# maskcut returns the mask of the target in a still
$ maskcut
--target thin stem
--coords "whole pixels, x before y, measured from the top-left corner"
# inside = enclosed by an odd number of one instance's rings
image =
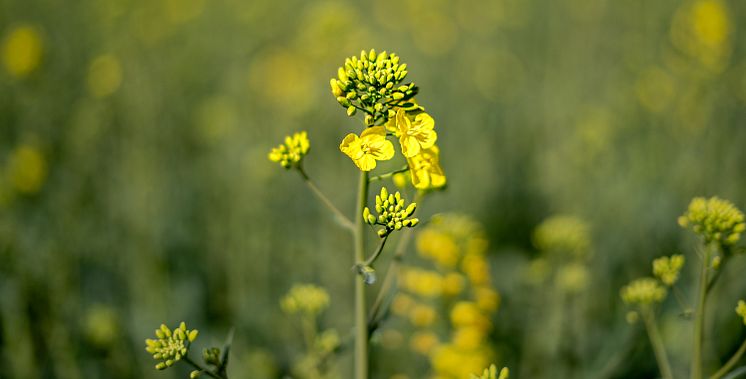
[[[671,366],[667,356],[663,342],[655,323],[655,316],[653,310],[648,308],[649,309],[642,309],[641,312],[648,335],[663,379],[673,379]]]
[[[355,326],[356,330],[355,349],[355,379],[367,379],[368,375],[368,331],[366,313],[365,295],[366,285],[363,277],[355,277]],[[363,210],[366,205],[369,185],[368,176],[368,172],[362,171],[360,174],[358,192],[354,232],[354,242],[355,262],[361,262],[365,259],[364,254],[365,243],[364,230],[365,225],[362,215]]]
[[[691,370],[691,379],[702,379],[702,359],[705,307],[707,295],[708,279],[708,269],[710,257],[710,248],[706,247],[703,253],[702,265],[699,280],[697,306],[695,313],[694,338],[693,343],[693,352]]]
[[[298,166],[298,171],[306,184],[321,202],[332,212],[335,217],[336,221],[343,227],[348,230],[353,231],[355,227],[351,220],[348,218],[326,197],[305,172],[302,166]],[[362,214],[361,210],[358,214]]]
[[[715,373],[708,378],[710,379],[719,379],[728,373],[738,362],[746,351],[746,338],[743,342],[739,348],[729,360]]]
[[[708,283],[706,291],[708,293],[710,292],[718,280],[727,262],[730,255],[731,254],[724,254],[721,261],[719,266],[715,272],[715,273],[711,278]],[[709,267],[710,262],[706,262],[706,263]]]
[[[194,368],[202,373],[206,373],[209,376],[216,379],[228,379],[223,377],[222,377],[203,367],[197,363],[191,360],[188,356],[185,356],[181,359],[190,365]]]
[[[370,182],[374,181],[381,180],[392,177],[393,175],[409,171],[409,166],[405,166],[403,167],[388,173],[383,174],[376,176],[370,177]]]
[[[742,376],[744,375],[742,374],[746,374],[746,366],[742,366],[732,372],[726,377],[723,379],[735,379]]]
[[[379,245],[377,249],[363,264],[365,266],[371,266],[380,255],[383,250],[384,247],[389,236],[390,235],[385,235],[381,240]]]

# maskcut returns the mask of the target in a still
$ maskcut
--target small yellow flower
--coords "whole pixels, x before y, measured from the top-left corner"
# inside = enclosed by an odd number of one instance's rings
[[[295,133],[291,136],[286,136],[284,144],[282,144],[272,149],[268,156],[269,159],[274,162],[279,162],[283,167],[290,168],[299,164],[303,158],[308,152],[310,148],[310,142],[305,131]]]
[[[431,325],[435,320],[437,315],[435,309],[428,305],[422,304],[417,304],[410,310],[409,315],[410,322],[417,327],[427,327]]]
[[[446,177],[439,163],[439,148],[433,144],[431,147],[419,150],[417,155],[412,156],[407,159],[410,170],[412,182],[415,187],[419,189],[438,188],[446,185]]]
[[[667,286],[671,286],[679,279],[679,273],[685,262],[685,259],[683,255],[673,255],[669,257],[663,257],[653,260],[653,273],[658,278]]]
[[[690,229],[704,239],[705,243],[710,243],[714,242],[722,246],[733,245],[737,243],[741,235],[746,229],[746,219],[743,213],[731,202],[717,197],[712,197],[708,199],[701,197],[695,197],[690,203],[688,209],[685,214],[679,217],[678,222],[681,227]]]
[[[621,289],[621,296],[624,302],[631,305],[634,304],[645,306],[654,303],[661,303],[666,296],[667,292],[665,287],[660,285],[658,281],[652,278],[642,278],[634,281]]]
[[[187,329],[185,323],[181,322],[179,326],[171,331],[164,323],[155,332],[157,339],[146,339],[146,351],[154,356],[152,357],[160,362],[156,365],[156,369],[161,370],[166,369],[187,355],[191,343],[196,339],[198,332],[196,329],[192,330]]]
[[[746,302],[743,300],[739,300],[736,310],[736,312],[739,316],[743,318],[743,321],[745,325],[746,323]]]
[[[302,313],[307,315],[316,316],[329,306],[329,294],[324,288],[311,284],[298,284],[293,286],[281,301],[281,309],[288,314]]]
[[[386,139],[386,132],[383,126],[371,127],[362,132],[360,136],[350,133],[345,137],[340,145],[340,150],[351,158],[361,171],[369,171],[375,168],[377,160],[388,160],[392,158],[394,154],[393,144]]]
[[[434,146],[438,136],[434,130],[434,120],[428,114],[423,112],[416,115],[413,121],[408,118],[404,109],[399,109],[396,114],[396,123],[402,151],[405,157],[409,158],[419,154],[421,149],[428,149]]]
[[[438,345],[439,341],[438,337],[432,332],[428,331],[421,331],[413,334],[410,340],[410,348],[414,351],[421,354],[426,355],[428,354]]]

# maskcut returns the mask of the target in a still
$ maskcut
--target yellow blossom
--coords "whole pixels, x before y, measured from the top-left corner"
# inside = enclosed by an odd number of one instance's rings
[[[392,302],[391,307],[393,313],[401,316],[406,315],[409,311],[414,303],[414,300],[409,296],[405,294],[397,294],[395,298],[394,298]]]
[[[498,310],[501,300],[500,294],[496,291],[491,288],[487,287],[479,287],[474,290],[475,292],[475,297],[477,305],[480,309],[486,312],[494,312]]]
[[[470,326],[479,327],[483,329],[488,329],[490,326],[489,322],[474,302],[466,301],[460,301],[454,305],[450,313],[451,323],[457,327],[463,327]]]
[[[743,318],[743,321],[745,325],[746,323],[746,302],[743,300],[739,300],[736,310],[736,312],[739,316]]]
[[[712,197],[708,199],[701,197],[696,197],[690,203],[687,212],[678,219],[679,225],[685,228],[689,228],[704,239],[705,243],[715,242],[721,245],[734,245],[740,238],[741,233],[746,230],[746,226],[744,214],[731,202],[717,197]]]
[[[464,350],[474,350],[481,346],[486,337],[485,332],[482,328],[471,326],[461,327],[456,329],[453,336],[453,344],[457,347]]]
[[[38,192],[41,188],[45,181],[47,176],[47,163],[41,151],[36,147],[32,145],[21,145],[11,152],[7,165],[7,174],[9,179],[16,191],[26,194],[32,194]]]
[[[426,327],[431,325],[434,321],[436,317],[436,312],[431,306],[423,304],[417,304],[410,310],[409,315],[410,321],[414,326],[419,327]]]
[[[375,168],[377,160],[388,160],[392,158],[394,154],[393,144],[386,139],[386,129],[382,126],[366,128],[359,137],[351,132],[345,137],[340,145],[340,150],[351,158],[360,170],[365,171],[369,171]]]
[[[467,254],[464,258],[461,264],[462,269],[472,283],[476,285],[488,285],[490,277],[488,264],[484,256],[473,254]]]
[[[305,131],[295,133],[291,136],[286,136],[284,144],[279,145],[271,150],[268,156],[269,159],[274,162],[279,162],[284,168],[290,168],[299,164],[303,158],[308,152],[310,148],[310,142]]]
[[[428,331],[421,331],[413,334],[410,340],[410,348],[414,351],[423,355],[427,355],[438,345],[439,341],[438,337],[432,332]]]
[[[423,112],[416,115],[414,120],[410,120],[404,109],[399,109],[396,114],[396,123],[402,151],[405,157],[409,158],[419,154],[421,149],[428,149],[434,146],[438,136],[434,130],[434,120],[428,114]]]
[[[424,257],[432,260],[438,265],[442,267],[451,268],[455,267],[460,257],[459,248],[454,239],[451,235],[443,232],[434,228],[428,228],[421,232],[417,238],[417,249],[419,254]]]
[[[43,43],[39,31],[36,27],[30,25],[22,24],[12,29],[5,38],[2,44],[2,57],[3,63],[7,71],[14,76],[19,77],[25,77],[36,69],[40,63],[43,51]]]
[[[668,286],[672,286],[679,278],[679,273],[685,262],[685,259],[683,255],[673,255],[669,257],[663,257],[653,260],[653,274]]]
[[[412,182],[415,187],[419,189],[440,188],[446,184],[446,177],[439,163],[439,148],[433,144],[430,148],[424,148],[418,151],[418,154],[407,158],[408,164],[410,170]]]
[[[451,296],[455,296],[459,294],[463,291],[465,284],[464,276],[458,273],[452,272],[445,275],[442,282],[444,295]]]
[[[281,301],[281,306],[282,310],[289,314],[293,314],[301,312],[313,316],[317,315],[329,306],[329,293],[324,289],[312,284],[306,284],[304,285],[294,285],[285,297]]]
[[[658,281],[652,278],[642,278],[634,281],[621,289],[621,296],[624,302],[631,305],[635,304],[644,306],[663,301],[667,293],[666,288],[660,285]]]

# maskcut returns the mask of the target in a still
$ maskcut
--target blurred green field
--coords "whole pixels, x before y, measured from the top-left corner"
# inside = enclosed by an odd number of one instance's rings
[[[357,170],[337,148],[344,135],[358,128],[330,94],[328,82],[346,57],[371,48],[397,53],[422,91],[417,99],[435,119],[448,189],[431,197],[417,210],[422,220],[442,211],[469,214],[484,227],[493,284],[503,298],[489,341],[500,365],[511,367],[511,378],[652,378],[659,374],[645,338],[627,322],[618,289],[632,278],[648,274],[652,257],[691,252],[694,239],[675,223],[692,197],[718,195],[746,209],[746,2],[735,0],[650,1],[568,0],[354,1],[125,0],[96,1],[0,0],[0,378],[185,378],[188,370],[155,371],[143,343],[157,325],[184,321],[199,330],[204,343],[219,343],[230,328],[236,326],[231,378],[282,378],[301,349],[293,320],[280,312],[280,299],[294,283],[313,282],[328,289],[332,304],[322,321],[344,333],[352,327],[353,265],[349,240],[297,178],[266,159],[268,151],[290,133],[307,129],[312,147],[305,169],[344,211],[353,211]],[[590,224],[589,285],[569,308],[552,300],[548,286],[527,290],[525,276],[538,252],[530,236],[539,222],[555,214],[574,214]],[[733,299],[746,297],[746,258],[734,259],[723,275],[721,293],[708,304],[716,338],[708,340],[708,360],[714,365],[737,347],[745,331],[733,314]],[[688,321],[676,316],[676,303],[669,299],[662,329],[678,374],[688,367]],[[389,379],[396,373],[428,369],[426,357],[405,358],[373,339],[372,378]],[[341,379],[350,372],[351,354],[340,356]],[[620,350],[629,353],[620,365],[611,364]],[[685,271],[683,283],[694,283],[694,272]]]

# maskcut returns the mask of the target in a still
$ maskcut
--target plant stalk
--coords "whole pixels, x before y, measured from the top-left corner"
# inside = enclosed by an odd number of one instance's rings
[[[702,260],[702,264],[699,281],[697,304],[695,312],[695,318],[693,347],[691,371],[691,379],[702,379],[702,358],[705,310],[707,294],[708,282],[708,269],[710,258],[710,247],[704,248],[704,255]]]
[[[354,379],[367,379],[368,375],[368,331],[365,295],[366,285],[362,277],[355,275],[355,326],[356,330],[355,339],[355,372]],[[367,172],[363,171],[360,173],[356,211],[354,218],[355,222],[354,233],[354,255],[355,263],[362,262],[365,260],[365,243],[364,232],[365,223],[362,216],[363,210],[366,205],[368,193],[369,181]]]
[[[327,208],[334,216],[336,221],[344,228],[350,231],[354,231],[356,225],[346,217],[321,191],[309,177],[301,166],[299,166],[298,171],[306,184],[314,194]]]
[[[663,341],[655,323],[655,316],[652,309],[642,309],[641,312],[648,335],[663,379],[673,379],[672,369],[667,355]]]
[[[718,371],[709,377],[709,379],[719,379],[728,373],[738,362],[746,351],[746,338],[736,352]]]

